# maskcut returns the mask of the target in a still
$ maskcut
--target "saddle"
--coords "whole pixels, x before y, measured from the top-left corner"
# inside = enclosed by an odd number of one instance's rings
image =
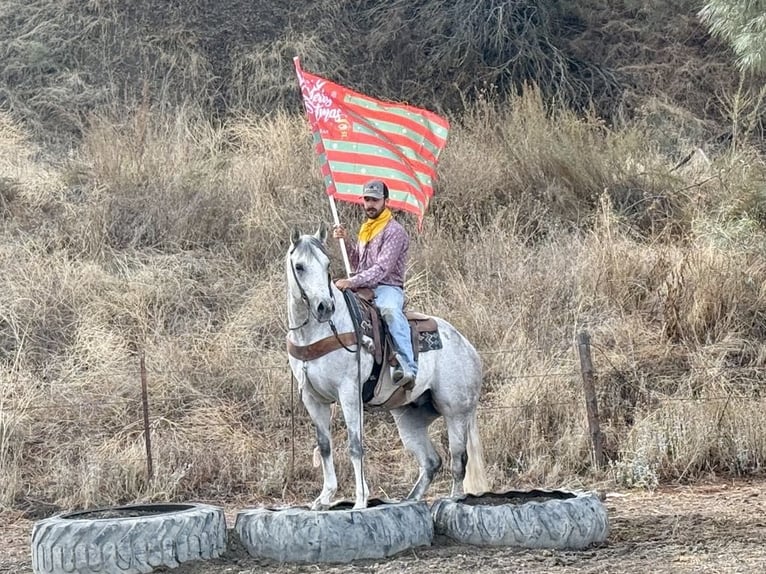
[[[350,314],[362,337],[368,337],[372,342],[372,352],[374,359],[374,366],[369,378],[363,383],[362,394],[363,404],[370,406],[383,406],[391,408],[410,402],[409,392],[393,384],[390,379],[389,369],[383,370],[383,366],[392,367],[397,366],[397,361],[393,341],[387,326],[374,302],[375,297],[372,289],[363,288],[356,290],[344,290]],[[437,324],[433,317],[417,312],[405,309],[405,315],[410,326],[411,339],[415,360],[421,353],[442,348],[442,345]]]

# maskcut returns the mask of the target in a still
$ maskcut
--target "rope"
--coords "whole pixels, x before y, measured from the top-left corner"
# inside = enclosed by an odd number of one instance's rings
[[[289,476],[291,481],[294,476],[295,460],[295,423],[294,400],[295,378],[291,368],[290,410],[291,416],[291,459],[290,472]]]
[[[361,374],[361,359],[362,337],[362,332],[355,313],[351,312],[350,297],[349,292],[343,291],[344,300],[349,311],[357,341],[356,347],[357,377],[358,405],[359,436],[361,456],[360,461],[360,468],[362,485],[365,484],[364,462],[363,415],[363,384]]]

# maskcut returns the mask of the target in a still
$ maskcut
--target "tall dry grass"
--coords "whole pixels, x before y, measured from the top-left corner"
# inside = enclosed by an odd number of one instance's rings
[[[283,113],[259,117],[245,115],[216,126],[191,107],[171,115],[146,102],[129,113],[92,116],[81,146],[58,163],[46,163],[22,127],[0,115],[2,219],[0,298],[0,463],[0,504],[19,507],[69,507],[141,500],[248,498],[306,502],[319,488],[320,472],[312,466],[313,430],[293,390],[284,350],[285,322],[282,260],[293,223],[309,231],[330,218],[304,118]],[[456,122],[440,168],[439,188],[422,235],[408,216],[400,218],[414,234],[407,290],[410,307],[449,318],[479,348],[486,371],[479,420],[493,488],[618,483],[650,487],[664,480],[690,480],[711,474],[752,474],[762,471],[764,456],[761,383],[766,353],[762,323],[766,305],[766,271],[761,257],[764,233],[759,190],[766,170],[758,153],[743,149],[679,167],[641,122],[612,129],[595,118],[548,107],[532,88],[503,108],[484,100]],[[375,495],[404,496],[418,473],[386,412],[367,416],[368,479]],[[608,468],[593,469],[575,338],[583,328],[591,334]],[[141,405],[140,356],[146,357],[154,478],[147,480]],[[342,419],[333,421],[341,495],[351,495],[353,486]],[[341,204],[341,220],[359,223],[357,206]],[[431,493],[446,493],[449,479],[445,469]],[[431,431],[445,457],[443,422]],[[333,273],[343,274],[341,254],[333,245]]]

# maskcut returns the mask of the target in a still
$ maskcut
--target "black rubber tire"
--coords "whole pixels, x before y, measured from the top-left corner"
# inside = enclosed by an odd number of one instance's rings
[[[414,547],[431,545],[433,538],[433,522],[428,504],[424,501],[409,501],[397,502],[371,499],[365,509],[354,510],[351,503],[337,503],[327,510],[315,511],[304,507],[268,508],[245,509],[239,512],[235,524],[235,530],[239,535],[243,545],[251,556],[279,562],[324,563],[346,563],[359,559],[376,559],[385,558]]]
[[[173,568],[184,562],[218,557],[226,550],[227,534],[223,509],[213,506],[191,503],[187,504],[153,504],[112,507],[78,512],[61,513],[37,522],[33,526],[31,543],[33,572],[37,574],[146,574],[154,571],[155,567],[164,566]]]
[[[594,493],[583,492],[577,493],[554,490],[532,490],[528,491],[510,491],[503,493],[486,493],[478,496],[468,495],[455,499],[444,498],[436,500],[431,507],[434,524],[435,534],[444,535],[461,543],[482,546],[507,546],[528,548],[581,549],[605,540],[610,530],[607,512],[599,497]]]

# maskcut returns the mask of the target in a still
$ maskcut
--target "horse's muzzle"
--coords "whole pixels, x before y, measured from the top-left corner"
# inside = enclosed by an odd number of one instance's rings
[[[335,311],[335,305],[332,301],[328,303],[320,302],[317,306],[317,320],[321,322],[326,322],[331,318]]]

